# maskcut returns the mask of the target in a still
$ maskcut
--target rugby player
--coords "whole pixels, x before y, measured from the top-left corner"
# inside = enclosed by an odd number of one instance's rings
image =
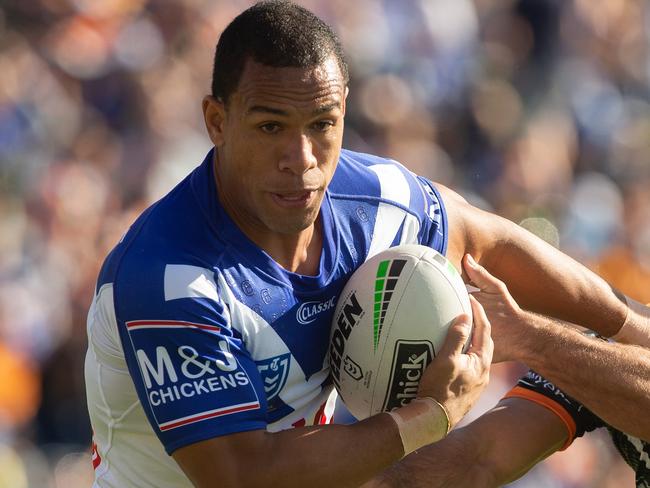
[[[650,349],[646,348],[650,335],[628,334],[644,345],[617,343],[590,337],[569,324],[522,310],[509,293],[504,283],[494,277],[483,267],[468,259],[465,263],[468,276],[482,291],[475,295],[482,304],[491,322],[495,347],[495,360],[518,360],[532,368],[495,408],[468,425],[453,432],[443,441],[419,450],[363,488],[474,487],[484,488],[501,486],[522,476],[537,463],[554,452],[566,449],[574,439],[597,428],[607,428],[616,447],[625,460],[635,471],[637,488],[650,488],[650,420],[647,414],[650,410]],[[644,317],[650,317],[650,309],[634,302],[633,308]]]
[[[202,100],[207,132],[214,146],[202,163],[167,195],[142,214],[108,256],[101,270],[88,319],[89,346],[85,371],[89,411],[94,432],[95,486],[358,486],[415,449],[443,438],[474,402],[487,381],[493,346],[488,322],[478,302],[473,301],[475,332],[467,355],[460,349],[469,332],[464,316],[454,323],[443,351],[424,372],[417,399],[406,407],[350,425],[329,425],[335,401],[326,358],[333,306],[349,275],[369,257],[396,244],[425,244],[444,254],[461,270],[461,260],[468,252],[510,286],[514,297],[527,308],[585,325],[605,335],[615,335],[628,315],[628,306],[600,277],[509,221],[474,208],[454,192],[412,173],[396,161],[341,149],[349,74],[338,40],[327,25],[305,9],[288,2],[262,2],[243,12],[222,33],[215,52],[212,93]],[[352,296],[336,322],[349,329],[362,312]]]

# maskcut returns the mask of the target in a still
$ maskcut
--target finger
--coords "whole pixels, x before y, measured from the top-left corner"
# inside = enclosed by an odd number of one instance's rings
[[[470,254],[466,254],[463,261],[465,271],[473,284],[480,288],[480,291],[496,293],[500,291],[502,283],[499,279],[490,274],[485,268],[477,263]]]
[[[469,337],[471,330],[471,322],[470,317],[466,314],[462,314],[455,318],[450,326],[445,340],[438,354],[447,357],[452,357],[460,354]]]
[[[483,307],[476,298],[470,295],[470,299],[474,321],[474,329],[470,351],[478,355],[486,364],[490,364],[492,359],[494,345],[491,336],[491,325]]]

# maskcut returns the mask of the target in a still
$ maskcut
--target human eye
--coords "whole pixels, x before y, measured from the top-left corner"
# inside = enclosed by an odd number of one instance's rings
[[[331,120],[321,120],[314,123],[313,126],[314,129],[319,132],[326,132],[334,126],[336,124]]]
[[[280,124],[279,124],[275,122],[267,122],[260,125],[259,124],[259,129],[263,132],[267,134],[273,134],[278,133],[281,128]]]

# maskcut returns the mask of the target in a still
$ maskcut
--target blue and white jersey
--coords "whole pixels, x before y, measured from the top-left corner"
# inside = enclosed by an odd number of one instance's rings
[[[100,274],[88,319],[89,347],[85,365],[88,403],[94,434],[95,486],[192,486],[169,454],[183,446],[217,436],[257,429],[277,430],[331,421],[335,397],[328,374],[327,355],[330,325],[339,293],[352,272],[375,253],[398,244],[415,243],[427,245],[444,254],[446,250],[447,222],[441,199],[432,184],[393,161],[343,150],[334,176],[324,198],[320,213],[324,237],[319,271],[316,276],[299,275],[283,269],[241,232],[219,203],[210,151],[203,163],[168,194],[141,215],[106,259]]]

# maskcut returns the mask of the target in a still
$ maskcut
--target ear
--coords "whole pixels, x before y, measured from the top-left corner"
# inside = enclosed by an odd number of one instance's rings
[[[344,117],[346,112],[347,98],[349,94],[349,88],[346,84],[345,88],[343,102],[342,113]]]
[[[216,147],[220,147],[224,142],[224,129],[226,114],[225,105],[221,100],[207,94],[202,101],[202,108],[207,131],[211,140]]]

